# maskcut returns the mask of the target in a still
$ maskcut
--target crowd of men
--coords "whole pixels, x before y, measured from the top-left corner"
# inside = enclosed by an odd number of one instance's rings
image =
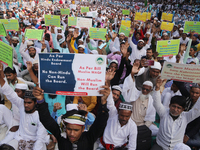
[[[51,2],[10,2],[4,1],[0,2],[3,19],[18,19],[19,23],[19,31],[8,31],[6,36],[1,36],[0,40],[13,48],[13,70],[0,62],[0,150],[47,150],[122,150],[188,150],[192,149],[197,150],[200,148],[200,85],[195,83],[181,82],[173,80],[161,79],[160,76],[164,62],[194,65],[199,65],[200,59],[199,49],[200,51],[200,34],[195,31],[184,33],[184,25],[185,21],[200,21],[200,3],[196,2],[189,3],[182,1],[166,1],[163,3],[158,3],[154,2],[146,4],[140,2],[129,3],[129,5],[119,5],[112,2],[86,2],[64,1],[60,0]],[[39,87],[38,78],[38,69],[39,53],[78,53],[84,55],[107,55],[107,67],[105,83],[98,92],[104,96],[71,96],[47,94]],[[107,34],[105,35],[106,41],[90,39],[88,28],[81,28],[74,26],[68,26],[68,16],[73,17],[83,17],[92,18],[92,26],[95,28],[107,28]],[[156,47],[157,41],[164,40],[172,40],[174,39],[180,39],[180,47],[177,55],[165,57],[159,57]],[[172,13],[174,26],[172,31],[161,30],[160,26],[162,22],[161,17],[163,12]],[[26,29],[44,30],[43,40],[28,40],[24,37]],[[53,25],[45,26],[44,14],[56,15],[60,15],[60,20],[61,27],[57,27]],[[123,32],[119,32],[122,20],[127,20],[131,21],[131,29],[129,35],[125,36]],[[134,19],[136,12],[151,12],[151,19],[143,22]],[[81,7],[88,6],[91,11],[96,11],[96,16],[88,16],[87,13],[81,13]],[[61,15],[60,8],[70,8],[71,3],[76,6],[76,9],[70,9],[70,15]],[[130,9],[130,15],[122,15],[122,9]],[[189,48],[189,54],[186,53],[186,48]],[[153,65],[148,64],[153,61]]]

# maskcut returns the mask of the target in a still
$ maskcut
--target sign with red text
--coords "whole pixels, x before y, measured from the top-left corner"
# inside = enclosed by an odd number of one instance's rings
[[[165,60],[161,74],[161,78],[163,79],[167,79],[179,81],[185,82],[196,83],[200,83],[200,65],[184,64],[177,63],[173,63],[167,62]]]
[[[80,54],[71,54],[43,53],[39,53],[39,77],[40,87],[43,89],[45,93],[61,95],[80,96],[102,96],[97,92],[100,90],[100,86],[105,85],[106,60],[106,56],[102,55]]]

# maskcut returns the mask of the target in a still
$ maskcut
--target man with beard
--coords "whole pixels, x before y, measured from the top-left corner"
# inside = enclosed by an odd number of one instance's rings
[[[158,131],[158,128],[152,123],[155,121],[155,117],[156,113],[155,109],[153,105],[153,100],[151,95],[150,94],[153,88],[153,85],[151,81],[146,81],[144,82],[142,87],[142,91],[138,91],[135,85],[135,79],[134,75],[136,75],[137,74],[139,70],[138,69],[139,66],[135,64],[133,64],[132,70],[130,75],[126,78],[124,82],[122,95],[127,102],[131,102],[131,103],[133,107],[133,111],[131,117],[131,119],[135,122],[137,126],[141,126],[146,125],[152,132],[152,136],[156,136]]]
[[[0,78],[1,90],[4,95],[13,103],[19,108],[20,114],[20,121],[19,128],[15,135],[14,139],[11,141],[7,143],[12,146],[16,149],[27,149],[29,148],[33,150],[41,150],[46,149],[46,147],[45,143],[47,143],[49,139],[48,135],[46,130],[42,124],[39,119],[38,110],[37,112],[36,107],[37,101],[36,103],[36,98],[33,96],[32,91],[26,91],[23,99],[19,97],[18,96],[11,87],[7,84],[3,78],[3,66],[0,62]]]
[[[146,54],[146,50],[142,47],[144,47],[144,42],[143,40],[139,40],[137,45],[136,45],[132,42],[132,38],[131,38],[134,32],[132,29],[129,34],[128,43],[129,43],[131,48],[132,48],[132,52],[130,56],[131,62],[133,63],[135,59],[139,59],[140,60],[142,56],[145,56]]]

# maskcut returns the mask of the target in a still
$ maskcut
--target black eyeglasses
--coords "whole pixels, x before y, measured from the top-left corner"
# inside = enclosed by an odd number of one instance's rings
[[[142,87],[142,90],[147,90],[145,91],[150,92],[152,90],[150,89],[149,89]]]

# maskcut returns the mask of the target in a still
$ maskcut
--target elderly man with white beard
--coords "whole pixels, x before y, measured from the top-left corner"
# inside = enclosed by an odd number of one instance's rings
[[[134,63],[133,66],[131,73],[125,80],[124,82],[122,94],[125,100],[132,103],[133,109],[131,117],[132,119],[136,124],[138,126],[146,125],[151,131],[152,132],[152,136],[156,136],[158,131],[158,127],[153,124],[152,124],[155,120],[156,111],[153,105],[153,100],[151,95],[150,94],[153,88],[153,83],[150,81],[146,81],[144,82],[142,87],[142,91],[138,91],[135,85],[135,78],[134,76],[138,74],[139,70],[138,68],[139,66]]]

